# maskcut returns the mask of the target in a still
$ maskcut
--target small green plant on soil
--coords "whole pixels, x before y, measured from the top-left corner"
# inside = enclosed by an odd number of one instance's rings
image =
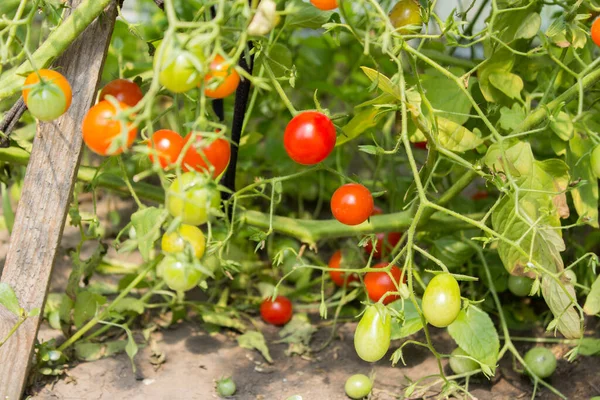
[[[18,323],[0,342],[4,344],[26,319],[41,312],[51,327],[62,332],[64,341],[39,343],[35,374],[60,375],[73,360],[94,360],[125,351],[133,361],[141,341],[151,342],[151,333],[186,320],[201,322],[209,329],[237,330],[239,346],[260,351],[268,363],[272,360],[257,319],[276,326],[291,355],[318,352],[336,338],[338,321],[358,320],[354,340],[357,353],[367,364],[381,359],[402,364],[405,346],[426,347],[437,361],[439,372],[407,383],[399,396],[419,396],[436,389],[440,396],[470,397],[469,378],[495,376],[501,358],[512,357],[514,368],[531,377],[533,397],[540,386],[565,399],[547,378],[556,370],[556,356],[541,345],[522,355],[515,341],[561,342],[573,348],[560,363],[600,353],[600,340],[585,329],[600,312],[600,279],[598,275],[598,178],[600,174],[600,33],[597,1],[487,0],[455,1],[448,13],[437,0],[310,0],[165,0],[132,2],[137,21],[121,9],[103,69],[103,85],[80,127],[86,149],[67,222],[80,231],[80,243],[70,251],[72,267],[65,292],[49,294],[44,310],[22,310],[12,287],[0,283],[0,304],[18,316]],[[78,103],[65,72],[53,69],[52,62],[93,21],[112,0],[81,1],[75,23],[65,2],[54,0],[3,0],[0,5],[0,110],[6,111],[22,96],[28,110],[15,125],[0,124],[9,147],[0,149],[3,226],[10,230],[38,121],[53,121]],[[135,209],[130,218],[111,209],[108,220],[99,218],[98,202],[110,202],[112,193],[132,199]],[[344,384],[348,397],[361,398],[378,389],[375,378],[355,374]],[[310,342],[315,330],[304,310],[332,320],[330,339],[318,349]],[[433,327],[445,329],[457,345],[450,355],[439,352],[432,336]],[[543,327],[551,338],[516,338],[511,331]],[[219,395],[230,396],[237,390],[231,378],[217,382]],[[140,264],[118,262],[114,254],[139,254]],[[205,296],[189,298],[187,291],[199,288]]]

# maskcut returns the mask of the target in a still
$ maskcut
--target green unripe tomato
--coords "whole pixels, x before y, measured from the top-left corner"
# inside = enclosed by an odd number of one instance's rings
[[[596,145],[592,151],[590,160],[591,164],[592,170],[596,178],[600,178],[600,145]]]
[[[570,270],[566,270],[563,275],[569,280],[571,284],[575,285],[577,282],[577,278],[576,274],[573,270],[569,269]]]
[[[526,277],[510,275],[508,281],[508,287],[511,293],[512,293],[516,296],[520,297],[524,297],[529,295],[531,291],[534,280]]]
[[[171,256],[166,256],[157,267],[157,275],[163,278],[165,282],[172,290],[179,291],[187,291],[197,286],[202,278],[203,276],[202,272],[190,265],[182,262]]]
[[[451,324],[457,317],[461,308],[461,295],[458,283],[454,277],[447,273],[441,273],[432,278],[425,291],[422,300],[422,306],[424,315],[428,323],[439,328],[444,328]]]
[[[543,379],[552,375],[556,369],[557,363],[555,356],[551,351],[543,347],[534,347],[527,352],[524,358],[524,361],[534,374]]]
[[[181,93],[186,92],[198,86],[204,76],[204,71],[197,69],[203,67],[205,56],[202,47],[196,44],[191,44],[189,40],[183,35],[178,35],[165,46],[163,40],[156,48],[153,62],[154,68],[159,67],[159,82],[169,90],[176,93]]]
[[[369,395],[372,389],[372,381],[366,375],[360,374],[355,374],[348,378],[345,384],[345,391],[348,396],[352,399],[361,399]]]
[[[163,252],[170,254],[179,253],[184,251],[186,243],[190,245],[194,252],[195,257],[199,259],[202,257],[205,251],[205,238],[203,232],[197,227],[190,225],[182,224],[176,231],[164,234],[161,243]]]
[[[465,351],[458,347],[451,353],[451,358],[449,359],[449,363],[450,367],[454,374],[463,374],[471,372],[476,370],[480,368],[478,363],[470,359],[459,357],[454,356],[470,356]]]
[[[67,108],[67,100],[64,93],[57,85],[50,83],[45,83],[37,85],[30,90],[27,100],[27,106],[32,115],[40,121],[50,121],[54,120],[63,114]]]
[[[224,378],[217,381],[217,387],[216,385],[218,395],[222,397],[229,397],[234,395],[236,391],[236,385],[234,381],[229,377],[228,378]]]
[[[206,223],[209,217],[209,211],[211,208],[218,209],[220,202],[220,194],[212,183],[205,177],[194,172],[188,172],[173,181],[167,192],[166,203],[169,213],[174,217],[180,217],[183,223],[196,226]]]
[[[420,30],[423,23],[421,12],[421,8],[417,0],[400,0],[391,11],[389,15],[390,21],[400,34],[404,35],[414,33]]]
[[[359,323],[357,326],[354,337],[355,350],[360,358],[368,362],[375,362],[381,359],[387,352],[390,346],[391,338],[391,317],[384,305],[377,302],[375,305],[368,306]]]

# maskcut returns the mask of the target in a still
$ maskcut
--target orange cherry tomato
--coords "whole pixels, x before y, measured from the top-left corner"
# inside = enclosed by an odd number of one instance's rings
[[[66,106],[65,110],[70,107],[72,99],[72,89],[67,79],[63,75],[56,71],[45,69],[40,69],[38,73],[32,72],[26,79],[24,85],[29,87],[25,89],[24,88],[22,94],[26,105],[27,103],[28,97],[32,87],[40,82],[40,75],[46,82],[52,83],[58,86],[64,94],[66,102]]]
[[[139,86],[134,82],[124,79],[117,79],[108,83],[101,91],[99,99],[100,101],[104,100],[109,95],[115,97],[119,101],[126,104],[131,107],[133,107],[143,98],[143,94]]]
[[[125,104],[120,102],[118,111],[113,104],[107,101],[101,101],[90,109],[84,118],[82,126],[83,140],[90,149],[96,153],[104,156],[121,154],[125,148],[130,148],[137,134],[137,128],[130,123],[127,123],[127,140],[118,149],[108,152],[114,140],[118,138],[122,133],[122,129],[121,122],[114,117],[121,111],[130,107]]]
[[[216,55],[210,64],[210,72],[205,77],[205,86],[206,84],[205,95],[212,98],[222,99],[230,95],[235,92],[240,82],[240,76],[233,66],[226,62],[222,56]],[[213,78],[218,79],[218,84],[216,87],[210,82]]]
[[[369,190],[361,184],[350,183],[352,184],[346,184],[338,188],[334,193],[331,200],[331,210],[335,218],[340,222],[347,225],[357,225],[366,221],[372,213],[374,205],[373,198]]]
[[[354,281],[358,281],[358,275],[353,273],[349,275],[346,280],[346,272],[340,271],[334,271],[330,270],[329,273],[332,280],[338,287],[343,287],[345,282],[349,283]],[[328,264],[329,268],[338,269],[342,268],[342,253],[340,249],[334,253],[330,259]]]
[[[155,162],[156,157],[163,170],[176,162],[185,143],[183,138],[177,133],[171,130],[164,129],[156,131],[148,142],[148,146],[151,151],[149,156],[152,162]]]
[[[70,84],[64,76],[57,72],[52,70],[42,69],[37,72],[33,72],[26,78],[22,94],[24,101],[32,115],[41,121],[51,121],[57,118],[66,112],[71,105],[72,97],[72,92]],[[40,80],[41,75],[42,83]]]
[[[387,272],[369,272],[365,274],[364,281],[367,292],[369,297],[372,301],[377,302],[388,292],[397,292],[398,290],[397,286],[399,286],[402,278],[402,282],[406,283],[406,276],[402,276],[402,271],[396,266],[392,266],[390,272],[393,277],[393,280]],[[383,301],[383,304],[388,304],[400,298],[398,295],[387,295]],[[380,263],[372,267],[375,268],[386,268],[390,263]]]
[[[600,46],[600,18],[597,18],[593,23],[591,27],[591,37],[594,42],[597,46]]]
[[[317,8],[321,10],[326,11],[332,10],[338,7],[338,3],[337,0],[310,0],[313,5]]]
[[[217,177],[225,170],[229,162],[231,153],[229,142],[221,137],[211,141],[202,137],[198,132],[195,137],[195,141],[188,149],[183,159],[183,168],[186,172],[191,170],[202,171],[209,171],[211,166],[213,169],[212,177]],[[191,132],[185,137],[185,144],[193,137]]]

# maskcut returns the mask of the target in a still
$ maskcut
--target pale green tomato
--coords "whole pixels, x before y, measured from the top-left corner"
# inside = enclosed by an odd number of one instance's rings
[[[527,277],[510,275],[508,281],[508,287],[511,293],[513,293],[515,296],[522,297],[528,296],[531,292],[534,280]]]
[[[356,374],[349,377],[345,384],[345,391],[348,396],[352,399],[361,399],[369,395],[372,389],[372,381],[366,375],[360,374]]]
[[[205,56],[203,50],[200,46],[187,44],[187,39],[183,36],[177,36],[163,49],[164,40],[157,46],[153,62],[156,69],[158,63],[159,72],[159,82],[169,90],[176,93],[181,93],[186,92],[198,86],[204,76],[204,71],[196,68],[203,67]],[[162,57],[158,58],[162,51]]]
[[[187,291],[197,286],[204,275],[191,265],[184,263],[171,256],[166,256],[157,267],[157,275],[163,278],[165,282],[172,290],[179,291]]]
[[[180,217],[183,223],[196,226],[201,225],[207,222],[209,217],[209,210],[218,208],[220,204],[220,195],[215,186],[203,176],[194,172],[188,172],[173,181],[167,192],[166,203],[169,213],[174,217]]]
[[[191,225],[182,224],[176,231],[164,234],[162,238],[162,248],[165,253],[178,253],[183,252],[187,243],[192,247],[195,257],[199,259],[202,257],[205,251],[205,239],[204,235],[200,229]]]
[[[451,353],[451,357],[449,361],[450,367],[455,374],[464,374],[479,369],[480,367],[478,363],[470,359],[459,357],[453,357],[456,356],[470,356],[465,351],[458,347]]]
[[[30,90],[27,100],[27,106],[32,115],[40,121],[50,121],[54,120],[63,114],[67,109],[67,100],[63,92],[58,85],[51,83],[45,83],[43,84],[38,84]]]
[[[557,365],[556,357],[554,355],[551,351],[543,347],[534,347],[527,352],[524,358],[524,361],[534,374],[543,379],[552,375],[556,369]]]
[[[391,317],[384,305],[377,302],[375,305],[368,306],[359,323],[355,331],[354,340],[355,349],[359,357],[364,360],[370,362],[375,362],[384,357],[390,347],[391,335]]]
[[[455,278],[451,275],[447,273],[441,273],[432,278],[425,291],[423,296],[422,303],[423,312],[427,322],[436,327],[443,328],[451,324],[457,317],[461,308],[461,297],[460,288]]]

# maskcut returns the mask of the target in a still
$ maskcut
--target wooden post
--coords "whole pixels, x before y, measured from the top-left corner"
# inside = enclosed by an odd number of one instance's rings
[[[60,244],[66,217],[71,199],[82,150],[81,122],[95,99],[107,50],[113,30],[117,12],[117,1],[109,5],[103,14],[93,22],[57,61],[54,65],[70,82],[73,90],[72,106],[63,116],[52,122],[39,124],[26,174],[21,198],[17,211],[9,249],[1,280],[13,287],[21,306],[28,311],[35,308],[43,309],[57,249]],[[27,382],[28,373],[41,316],[28,319],[0,349],[0,399],[19,400]],[[0,306],[0,337],[5,337],[17,321],[14,315]],[[78,7],[83,0],[70,0],[72,8]]]

